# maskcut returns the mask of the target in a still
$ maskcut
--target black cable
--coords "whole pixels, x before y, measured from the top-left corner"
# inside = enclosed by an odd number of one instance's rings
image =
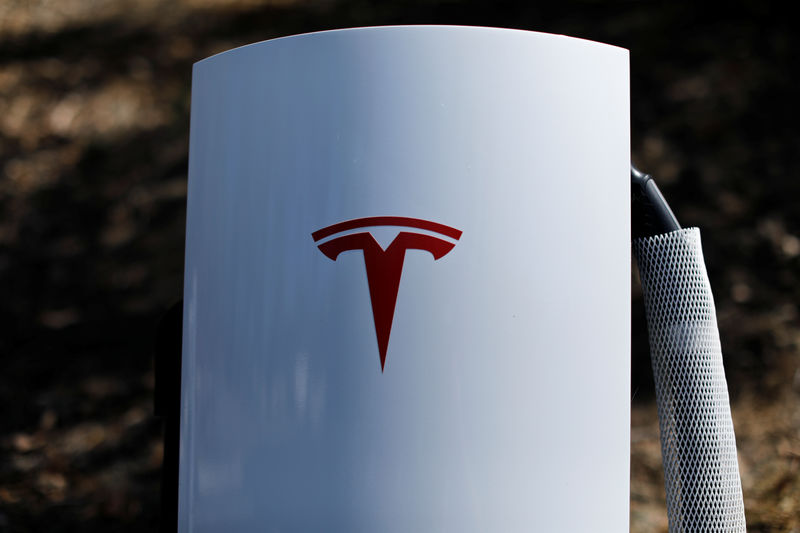
[[[631,225],[632,239],[648,237],[681,229],[680,225],[652,177],[648,174],[642,173],[631,165],[631,211],[632,221]]]

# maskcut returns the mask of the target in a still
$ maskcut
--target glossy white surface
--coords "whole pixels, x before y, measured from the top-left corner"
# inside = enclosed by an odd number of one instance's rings
[[[194,65],[186,260],[180,476],[180,531],[351,532],[373,533],[582,531],[628,531],[630,302],[628,51],[579,39],[512,30],[428,26],[354,29],[290,37],[239,48]],[[406,252],[384,372],[380,365],[362,251],[345,252],[334,263],[319,251],[310,233],[331,224],[364,216],[415,216],[464,231],[454,250],[436,262],[428,251]],[[381,229],[373,235],[390,242],[398,228]]]

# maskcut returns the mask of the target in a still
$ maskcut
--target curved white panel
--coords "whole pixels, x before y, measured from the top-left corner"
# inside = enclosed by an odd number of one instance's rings
[[[259,43],[215,56],[194,65],[186,268],[180,475],[180,531],[379,532],[434,532],[627,531],[628,523],[630,284],[628,54],[624,49],[566,37],[511,30],[431,26],[368,28],[317,33]]]

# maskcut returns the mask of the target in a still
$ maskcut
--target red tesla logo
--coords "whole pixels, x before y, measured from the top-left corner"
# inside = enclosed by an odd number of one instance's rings
[[[401,231],[385,250],[381,247],[370,232],[365,231],[344,234],[321,243],[317,245],[324,255],[335,261],[340,253],[352,250],[363,250],[382,371],[384,370],[386,355],[406,249],[418,249],[430,252],[436,260],[444,256],[454,247],[455,243],[423,233]],[[381,226],[399,226],[420,229],[443,235],[457,241],[461,235],[461,231],[445,225],[414,218],[386,216],[361,218],[338,223],[321,229],[311,234],[316,243],[331,236],[359,228]]]

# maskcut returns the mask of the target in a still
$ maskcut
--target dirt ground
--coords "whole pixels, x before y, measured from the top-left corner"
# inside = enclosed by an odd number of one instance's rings
[[[728,3],[724,10],[683,3],[607,2],[550,3],[500,2],[327,0],[319,2],[235,0],[2,0],[0,8],[0,400],[0,531],[147,531],[156,529],[160,514],[161,424],[153,415],[152,347],[156,321],[168,306],[181,297],[191,71],[193,61],[239,45],[293,33],[352,26],[413,23],[443,23],[510,27],[566,34],[619,45],[631,50],[633,161],[657,178],[683,224],[702,228],[705,254],[715,293],[736,431],[749,532],[800,532],[800,374],[797,271],[800,264],[800,135],[797,127],[798,35],[789,16],[758,2]],[[638,281],[634,279],[631,465],[631,531],[667,532],[657,421]]]

